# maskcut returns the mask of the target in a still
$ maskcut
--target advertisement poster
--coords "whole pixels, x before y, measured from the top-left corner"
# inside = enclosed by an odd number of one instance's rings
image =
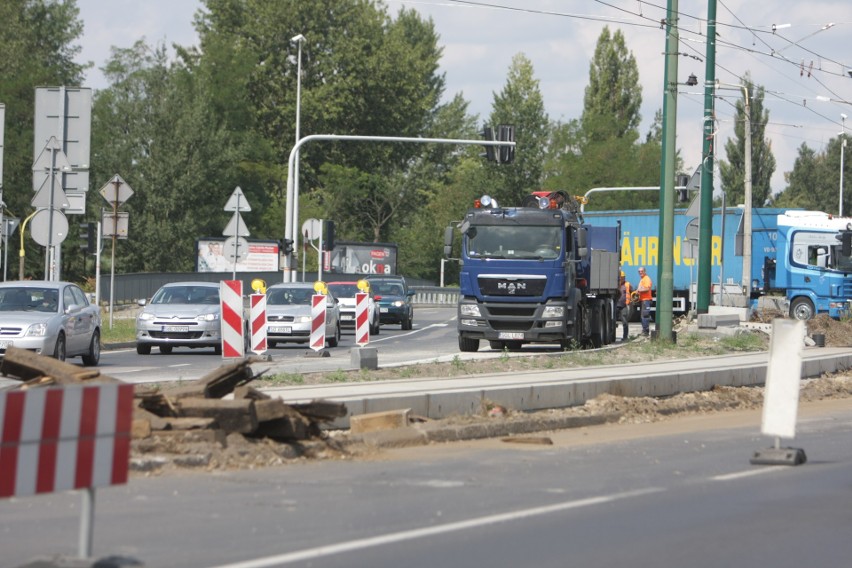
[[[397,245],[385,243],[362,243],[337,241],[333,250],[326,261],[325,270],[332,273],[361,274],[396,274],[397,252]]]
[[[236,266],[234,259],[227,257],[225,253],[225,238],[208,238],[197,240],[197,255],[196,272],[270,272],[279,270],[279,244],[275,241],[254,241],[248,240],[248,252],[241,258],[236,260]]]

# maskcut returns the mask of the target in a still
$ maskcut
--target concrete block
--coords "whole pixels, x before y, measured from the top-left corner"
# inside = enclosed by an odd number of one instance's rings
[[[354,347],[350,349],[351,365],[359,369],[365,369],[374,370],[378,369],[378,361],[377,348],[373,347]]]
[[[699,329],[714,329],[721,326],[738,326],[742,320],[740,319],[740,315],[736,313],[727,313],[719,314],[707,313],[707,314],[698,314],[698,325]]]
[[[409,422],[410,408],[396,410],[350,416],[350,433],[356,434],[401,428],[409,426]]]
[[[730,315],[732,314],[738,316],[739,321],[750,321],[751,310],[747,307],[725,306],[708,306],[708,314],[713,315]]]

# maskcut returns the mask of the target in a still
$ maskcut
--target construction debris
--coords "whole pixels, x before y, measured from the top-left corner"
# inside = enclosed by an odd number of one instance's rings
[[[247,461],[261,465],[329,451],[341,452],[321,431],[320,424],[347,415],[345,404],[326,401],[316,401],[291,405],[251,387],[249,383],[264,374],[252,372],[251,364],[257,362],[253,357],[218,367],[190,384],[136,385],[134,413],[132,422],[133,450],[132,468],[141,471],[156,471],[166,463],[182,467],[212,467],[245,466]],[[86,369],[26,350],[9,347],[0,366],[0,373],[21,382],[20,389],[70,384],[92,381],[119,381],[100,373],[97,369]]]

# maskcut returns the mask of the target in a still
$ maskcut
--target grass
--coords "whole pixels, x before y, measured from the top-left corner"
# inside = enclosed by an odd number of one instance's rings
[[[131,318],[113,318],[113,325],[110,329],[109,314],[102,314],[102,326],[101,330],[102,342],[107,343],[132,342],[135,341],[135,319]]]

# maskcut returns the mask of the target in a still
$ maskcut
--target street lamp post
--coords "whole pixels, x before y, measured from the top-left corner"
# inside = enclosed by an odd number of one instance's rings
[[[289,40],[297,45],[297,83],[296,106],[295,141],[298,146],[300,138],[300,112],[301,90],[301,62],[302,44],[307,40],[301,33]],[[286,216],[285,225],[289,224],[294,212],[298,212],[298,190],[296,190],[293,195],[286,203]],[[295,264],[291,265],[294,256],[287,255],[285,261],[288,274],[285,280],[290,282],[295,281],[292,271],[296,270]],[[294,253],[298,248],[298,229],[293,229],[291,234],[285,234],[285,238],[291,239]],[[299,156],[297,151],[295,157],[293,176],[296,188],[298,188],[299,170]],[[298,227],[298,219],[294,219],[292,227]]]
[[[846,143],[845,132],[845,122],[847,115],[842,113],[841,116],[842,123],[841,140],[841,150],[840,173],[839,202],[839,216],[842,217],[843,213],[844,175],[844,156]]]

